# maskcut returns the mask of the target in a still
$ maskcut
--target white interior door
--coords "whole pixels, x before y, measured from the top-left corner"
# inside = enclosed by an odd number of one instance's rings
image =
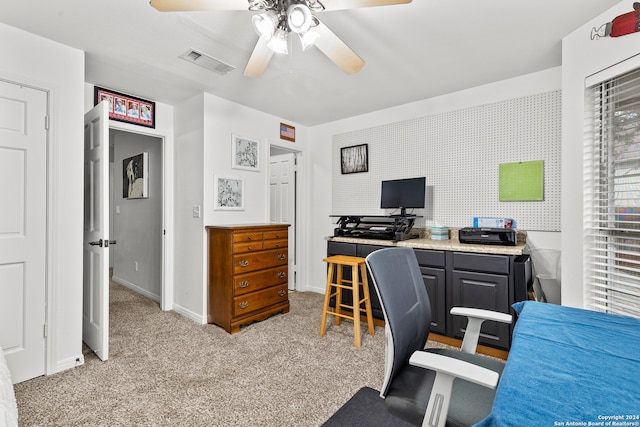
[[[291,225],[288,231],[289,241],[289,278],[288,287],[293,290],[295,288],[296,262],[295,255],[296,233],[295,202],[296,178],[295,153],[274,155],[270,157],[270,193],[269,197],[270,201],[270,223],[286,223]]]
[[[108,104],[104,101],[85,114],[84,131],[84,218],[83,273],[83,340],[103,362],[108,359],[109,347],[109,240],[109,149]]]
[[[0,81],[0,345],[7,360],[13,382],[18,383],[45,373],[45,343],[46,245],[46,172],[47,134],[45,121],[47,113],[47,92],[6,82]]]

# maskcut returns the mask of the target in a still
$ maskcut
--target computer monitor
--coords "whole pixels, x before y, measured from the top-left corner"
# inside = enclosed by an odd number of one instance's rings
[[[425,208],[425,200],[426,178],[423,177],[405,179],[387,180],[382,181],[381,198],[381,208],[386,209],[392,208],[401,210],[401,216],[406,216],[406,208]]]

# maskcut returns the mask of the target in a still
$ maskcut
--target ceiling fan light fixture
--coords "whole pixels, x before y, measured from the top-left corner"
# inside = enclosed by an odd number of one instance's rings
[[[307,31],[302,33],[298,33],[299,38],[302,46],[302,50],[304,51],[308,48],[314,45],[315,41],[318,39],[319,35],[317,32],[312,29],[310,29]]]
[[[252,22],[254,29],[259,36],[269,39],[272,37],[275,31],[278,24],[278,17],[274,11],[268,10],[263,13],[257,14],[252,16]]]
[[[310,9],[304,4],[297,3],[290,5],[287,11],[287,23],[290,30],[296,33],[300,34],[306,32],[310,27],[312,23],[312,17]]]
[[[287,38],[288,33],[284,30],[282,28],[278,28],[273,37],[269,41],[267,45],[270,49],[277,53],[286,54],[288,53],[288,36]]]

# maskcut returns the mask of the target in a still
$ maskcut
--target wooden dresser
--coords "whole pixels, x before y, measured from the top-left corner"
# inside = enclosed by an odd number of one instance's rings
[[[208,322],[221,326],[229,333],[239,332],[241,325],[263,320],[276,313],[285,313],[289,311],[288,288],[288,224],[255,224],[249,225],[207,226],[208,238]]]

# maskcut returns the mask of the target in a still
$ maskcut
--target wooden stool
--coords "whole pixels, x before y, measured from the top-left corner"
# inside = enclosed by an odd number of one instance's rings
[[[374,336],[374,329],[365,259],[360,257],[341,255],[326,257],[323,261],[328,263],[327,283],[326,287],[320,332],[320,336],[324,336],[326,329],[326,324],[327,314],[335,316],[335,324],[339,326],[341,318],[349,319],[354,322],[354,341],[356,349],[361,346],[360,317],[362,311],[366,314],[369,334]],[[348,289],[352,290],[352,305],[343,304],[342,299],[342,289]],[[351,267],[352,279],[350,280],[343,278],[343,266]],[[329,311],[329,307],[330,299],[335,296],[335,308],[333,312]],[[342,312],[343,308],[352,310],[351,316]],[[362,286],[362,299],[360,299],[360,286]],[[336,283],[332,282],[335,271]],[[336,289],[332,294],[332,288]],[[364,302],[365,307],[361,308]]]

